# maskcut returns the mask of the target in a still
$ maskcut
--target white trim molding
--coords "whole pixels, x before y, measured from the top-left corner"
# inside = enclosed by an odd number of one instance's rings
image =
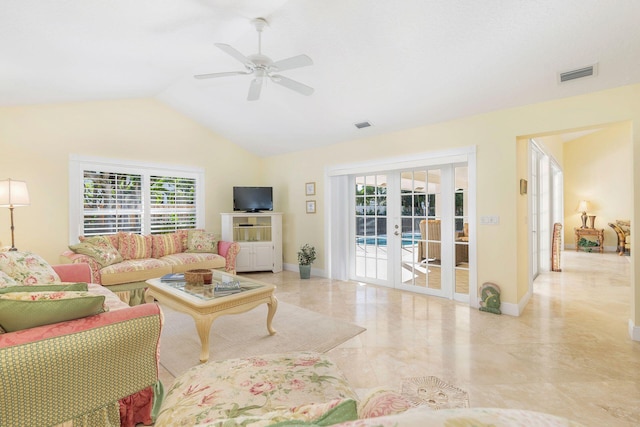
[[[183,165],[176,165],[108,158],[70,154],[69,159],[68,201],[69,207],[69,220],[68,239],[70,244],[78,243],[78,236],[83,235],[83,186],[85,170],[100,170],[105,169],[110,172],[135,173],[143,176],[143,204],[148,207],[150,190],[148,183],[150,175],[171,176],[194,179],[196,183],[196,228],[205,228],[205,170],[200,167],[191,167]],[[143,234],[150,234],[150,210],[146,209],[142,218]]]
[[[321,277],[324,278],[328,278],[324,269],[320,269],[311,267],[311,276]],[[284,263],[282,268],[286,271],[299,272],[298,264]]]

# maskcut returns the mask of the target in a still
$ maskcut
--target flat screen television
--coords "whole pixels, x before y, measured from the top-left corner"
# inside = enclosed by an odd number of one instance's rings
[[[258,212],[263,211],[273,211],[273,192],[272,187],[243,187],[235,186],[233,189],[233,207],[234,211]]]

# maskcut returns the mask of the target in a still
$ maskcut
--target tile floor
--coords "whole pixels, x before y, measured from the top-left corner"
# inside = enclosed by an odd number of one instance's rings
[[[250,277],[276,284],[278,300],[293,304],[366,327],[367,331],[326,353],[338,363],[353,386],[361,393],[371,388],[382,386],[399,387],[404,377],[435,376],[468,392],[470,406],[518,408],[541,411],[566,417],[590,426],[640,426],[640,342],[631,341],[628,335],[628,321],[630,314],[629,258],[610,253],[602,254],[566,251],[562,253],[563,273],[543,273],[535,282],[533,295],[523,314],[518,317],[485,313],[456,302],[377,286],[315,278],[300,280],[296,272],[252,273]],[[165,370],[161,378],[168,386],[172,379]]]

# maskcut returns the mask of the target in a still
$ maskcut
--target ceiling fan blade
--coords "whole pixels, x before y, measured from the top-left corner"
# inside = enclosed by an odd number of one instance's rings
[[[273,82],[295,91],[303,95],[310,96],[314,91],[314,89],[308,86],[301,83],[280,75],[272,75],[271,78]]]
[[[221,43],[215,43],[215,46],[222,50],[226,53],[242,63],[246,66],[252,68],[256,66],[252,61],[230,45]]]
[[[282,71],[287,70],[298,68],[306,66],[313,65],[313,61],[309,56],[302,54],[275,62],[270,66],[278,71]]]
[[[252,74],[251,72],[237,71],[232,71],[234,72],[230,72],[210,73],[206,74],[194,75],[194,78],[199,79],[203,79],[214,78],[230,76],[239,75],[243,75]]]
[[[255,77],[252,81],[250,85],[249,91],[247,99],[249,101],[254,101],[259,99],[262,87],[263,82],[263,78],[259,77]]]

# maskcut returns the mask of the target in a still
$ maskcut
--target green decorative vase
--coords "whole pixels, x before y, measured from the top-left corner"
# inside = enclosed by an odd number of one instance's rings
[[[310,277],[311,265],[299,265],[300,277],[302,279],[309,279]]]

